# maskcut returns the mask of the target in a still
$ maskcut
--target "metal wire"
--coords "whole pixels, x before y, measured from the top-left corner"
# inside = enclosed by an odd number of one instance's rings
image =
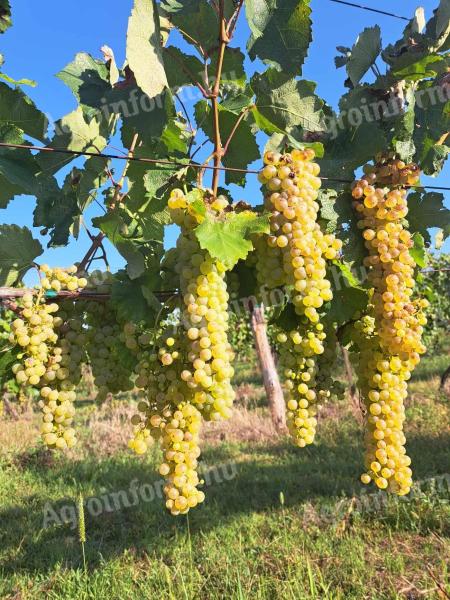
[[[335,3],[349,6],[376,13],[406,21],[410,21],[411,19],[401,16],[385,11],[377,9],[362,5],[357,4],[343,0],[328,0]]]
[[[0,142],[0,147],[16,149],[22,149],[52,153],[58,153],[76,156],[83,156],[96,157],[115,160],[121,160],[137,162],[148,164],[157,164],[175,166],[183,168],[189,167],[199,169],[204,169],[245,173],[258,175],[261,170],[254,170],[232,167],[201,165],[197,163],[185,163],[164,159],[160,159],[123,155],[119,155],[87,151],[77,151],[61,148],[55,148],[43,147],[20,144],[13,144]],[[412,189],[426,189],[446,191],[450,191],[450,187],[426,185],[404,185]],[[338,178],[320,176],[320,180],[341,183],[353,183],[353,180]]]

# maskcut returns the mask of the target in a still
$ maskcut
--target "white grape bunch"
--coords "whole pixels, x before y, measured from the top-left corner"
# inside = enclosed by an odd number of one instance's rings
[[[368,253],[363,263],[369,269],[368,280],[372,287],[371,312],[372,322],[370,327],[367,322],[359,324],[360,350],[359,373],[363,395],[367,409],[366,459],[365,464],[367,471],[360,477],[364,484],[373,481],[379,487],[403,496],[409,492],[412,482],[411,459],[407,456],[405,446],[406,439],[403,431],[405,416],[404,402],[407,396],[407,382],[426,349],[421,339],[426,319],[423,311],[429,303],[423,299],[413,299],[415,262],[409,251],[414,243],[405,223],[408,212],[407,191],[400,184],[417,183],[417,167],[392,159],[382,159],[375,165],[365,167],[365,176],[354,183],[352,191],[355,209],[359,217],[359,223]]]
[[[271,287],[286,286],[297,315],[299,325],[295,330],[281,333],[278,337],[281,359],[285,377],[288,428],[295,443],[301,447],[313,443],[316,429],[317,401],[331,393],[317,385],[319,373],[317,357],[325,352],[326,333],[320,318],[324,304],[332,299],[331,284],[327,277],[327,262],[336,258],[343,244],[333,236],[323,233],[318,222],[319,205],[317,199],[321,181],[319,177],[320,168],[314,161],[314,150],[294,150],[284,155],[268,151],[264,157],[265,166],[258,177],[266,189],[265,206],[271,213],[271,233],[266,239],[267,248],[262,250],[258,262],[258,280]]]
[[[75,292],[87,286],[87,280],[76,276],[76,266],[67,269],[53,268],[44,265],[39,268],[44,275],[41,279],[35,294],[27,293],[23,296],[21,303],[21,317],[13,322],[10,340],[21,348],[21,362],[15,364],[12,368],[18,383],[22,386],[31,386],[39,390],[41,408],[43,413],[41,431],[44,443],[50,448],[66,449],[76,443],[75,430],[71,427],[74,415],[75,383],[71,378],[71,368],[75,365],[70,359],[70,340],[66,340],[61,332],[64,325],[70,329],[70,325],[65,325],[62,316],[56,316],[60,306],[55,302],[46,303],[47,296],[64,291]]]

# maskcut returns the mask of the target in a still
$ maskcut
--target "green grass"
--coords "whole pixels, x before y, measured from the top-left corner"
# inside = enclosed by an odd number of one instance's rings
[[[86,499],[129,489],[133,479],[141,485],[159,480],[154,471],[160,454],[155,448],[143,460],[130,455],[125,447],[109,455],[104,448],[89,447],[70,459],[63,456],[49,458],[36,444],[26,452],[16,446],[34,427],[34,418],[17,423],[1,421],[0,480],[0,598],[5,599],[190,599],[293,599],[406,599],[442,597],[448,577],[446,559],[449,555],[450,513],[448,487],[441,481],[436,490],[428,479],[450,472],[448,421],[448,403],[436,393],[437,380],[414,381],[408,408],[408,450],[412,458],[416,481],[422,482],[411,500],[388,498],[380,493],[370,497],[358,480],[363,456],[362,431],[344,401],[325,408],[316,445],[302,450],[293,448],[286,438],[262,439],[258,442],[235,439],[231,425],[225,441],[214,440],[204,448],[203,459],[207,465],[228,464],[227,480],[213,482],[206,490],[207,502],[186,517],[170,518],[159,499],[92,516],[86,511],[86,573],[83,568],[82,552],[73,523],[43,527],[44,513],[49,502],[58,513],[66,505],[69,522],[80,490]],[[83,446],[89,443],[88,425],[95,409],[86,405],[79,415]],[[239,367],[242,385],[256,375],[251,366]],[[254,379],[255,395],[261,394]]]

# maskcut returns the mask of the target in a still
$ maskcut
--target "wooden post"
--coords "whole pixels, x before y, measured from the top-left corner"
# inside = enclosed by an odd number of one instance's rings
[[[450,388],[449,384],[450,376],[450,367],[448,367],[444,373],[442,375],[440,382],[440,390],[450,396]]]
[[[285,431],[286,427],[285,405],[283,393],[279,379],[267,334],[266,324],[264,316],[263,307],[251,306],[251,325],[254,337],[256,352],[258,357],[264,385],[273,422],[276,430],[280,432]]]

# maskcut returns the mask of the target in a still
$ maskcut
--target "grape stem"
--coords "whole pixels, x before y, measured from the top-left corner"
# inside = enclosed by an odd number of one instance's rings
[[[230,19],[227,28],[227,33],[230,39],[232,38],[236,27],[241,10],[244,4],[244,0],[239,0],[239,2],[234,13],[233,14]]]
[[[220,129],[219,104],[218,100],[220,92],[220,87],[225,51],[230,39],[227,30],[227,25],[224,13],[224,0],[219,0],[219,42],[218,57],[216,75],[214,86],[210,96],[212,104],[213,116],[214,138],[214,167],[212,183],[213,195],[217,195],[220,174],[219,170],[224,152],[222,144]]]
[[[91,245],[79,264],[78,268],[78,272],[86,271],[90,266],[94,259],[98,249],[102,247],[103,253],[103,258],[107,265],[106,252],[103,246],[103,241],[106,236],[102,231],[97,236],[91,237]],[[126,195],[127,194],[122,194],[123,185],[130,165],[130,158],[132,158],[138,142],[138,135],[135,133],[128,154],[128,159],[125,164],[120,180],[115,185],[115,193],[110,208],[114,208],[117,202],[122,202]]]

